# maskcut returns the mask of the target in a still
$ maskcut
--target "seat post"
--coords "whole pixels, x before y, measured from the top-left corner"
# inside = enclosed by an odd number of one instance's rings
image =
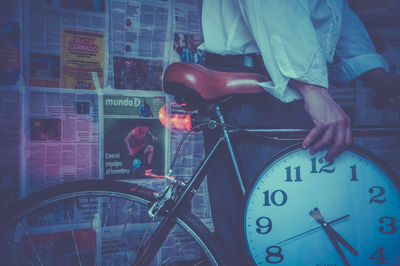
[[[229,135],[225,127],[222,127],[222,129],[223,137],[226,142],[227,148],[231,157],[235,172],[243,195],[244,195],[245,191],[244,184],[243,186],[243,181],[238,165],[234,151],[230,139]],[[215,110],[218,117],[221,123],[225,123],[224,118],[220,110],[220,109],[219,105],[216,105]]]

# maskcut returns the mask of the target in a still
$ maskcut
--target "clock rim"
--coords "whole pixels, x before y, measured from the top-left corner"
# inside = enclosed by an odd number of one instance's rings
[[[258,180],[260,176],[265,170],[268,167],[278,159],[282,157],[288,153],[298,149],[302,149],[302,143],[297,143],[289,146],[283,149],[275,154],[260,167],[250,183],[249,184],[243,197],[241,205],[241,224],[240,228],[241,240],[242,247],[246,252],[247,259],[249,263],[253,264],[255,263],[252,257],[246,240],[245,229],[245,216],[246,208],[249,197],[253,191],[253,189]],[[345,151],[350,151],[358,154],[367,158],[371,161],[376,165],[381,168],[383,172],[387,175],[400,195],[400,182],[399,177],[395,171],[377,155],[370,151],[355,144],[351,144]]]

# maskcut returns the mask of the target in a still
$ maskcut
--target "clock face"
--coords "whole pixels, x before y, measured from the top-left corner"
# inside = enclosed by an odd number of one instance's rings
[[[327,151],[322,151],[313,155],[298,145],[288,149],[269,163],[246,195],[244,214],[244,237],[252,262],[258,265],[266,265],[270,264],[283,265],[374,265],[382,264],[400,265],[400,194],[398,177],[369,154],[356,147],[347,150],[332,163],[327,162],[323,159]]]

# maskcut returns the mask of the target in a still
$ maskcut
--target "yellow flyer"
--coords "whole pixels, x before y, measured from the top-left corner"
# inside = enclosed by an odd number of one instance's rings
[[[62,38],[62,56],[61,87],[64,88],[87,89],[95,89],[95,87],[91,72],[96,72],[100,82],[100,86],[103,87],[104,73],[104,34],[95,32],[83,31],[79,30],[63,29]]]

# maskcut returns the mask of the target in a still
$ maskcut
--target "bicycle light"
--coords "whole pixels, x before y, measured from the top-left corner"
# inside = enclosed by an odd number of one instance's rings
[[[191,113],[171,113],[167,114],[166,109],[166,105],[164,104],[160,109],[158,114],[159,118],[160,121],[163,126],[172,130],[189,131],[192,127]]]

